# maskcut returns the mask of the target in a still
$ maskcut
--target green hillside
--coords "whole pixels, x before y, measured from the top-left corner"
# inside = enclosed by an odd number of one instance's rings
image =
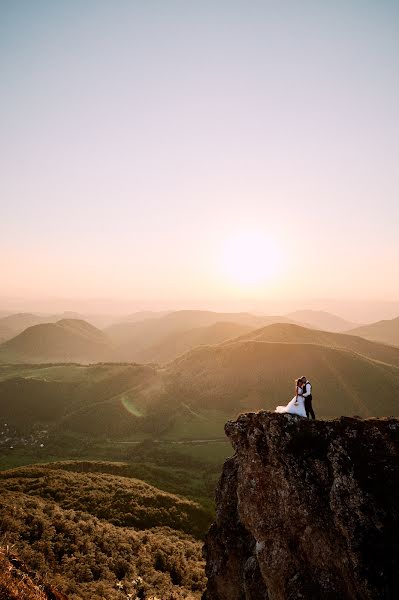
[[[0,346],[0,361],[5,362],[27,362],[60,361],[93,362],[109,358],[113,352],[110,341],[102,331],[82,320],[74,319],[63,319],[54,323],[45,323],[29,327],[18,335]]]
[[[134,465],[134,476],[173,492],[199,499],[207,506],[211,493],[203,476],[219,465],[230,452],[223,430],[224,422],[245,410],[274,410],[277,405],[286,404],[293,396],[294,378],[306,374],[313,384],[315,410],[318,417],[332,417],[344,415],[387,416],[398,414],[397,400],[399,396],[399,349],[368,341],[358,337],[311,330],[288,324],[275,324],[216,345],[201,346],[179,357],[164,367],[126,363],[102,363],[87,365],[73,363],[0,365],[0,422],[8,425],[0,428],[1,468],[54,460],[84,460],[121,461]]]
[[[399,367],[374,361],[349,351],[313,344],[274,343],[258,341],[241,341],[217,346],[196,349],[173,362],[169,369],[179,376],[180,386],[187,391],[193,405],[204,408],[213,407],[228,412],[263,409],[274,410],[275,406],[289,401],[293,397],[294,378],[305,374],[311,379],[314,386],[314,404],[317,415],[326,417],[343,415],[376,416],[396,415],[399,390]]]
[[[353,329],[349,333],[363,337],[372,341],[375,341],[399,347],[399,317],[389,320],[384,320],[374,323]]]
[[[399,349],[375,343],[353,336],[311,330],[288,324],[276,324],[214,346],[201,346],[181,356],[164,368],[148,365],[107,363],[88,365],[69,364],[39,365],[0,365],[0,419],[24,432],[41,429],[83,436],[88,439],[103,438],[141,441],[147,437],[161,439],[211,439],[223,437],[222,420],[235,416],[240,410],[270,409],[292,398],[294,378],[305,373],[314,383],[315,405],[319,416],[339,416],[343,414],[358,414],[362,416],[397,415],[399,364]],[[209,416],[209,409],[220,413]],[[212,423],[219,423],[216,429]]]
[[[351,351],[368,358],[397,366],[399,367],[399,349],[391,346],[366,340],[358,336],[333,333],[306,328],[291,324],[274,324],[267,327],[252,331],[247,334],[240,337],[237,341],[253,341],[313,344],[334,348],[338,348]]]
[[[157,370],[149,366],[139,365],[102,364],[85,366],[66,364],[64,365],[33,365],[13,366],[0,368],[0,409],[1,419],[14,425],[24,431],[33,427],[52,426],[63,430],[87,433],[99,436],[104,435],[125,435],[136,430],[137,422],[137,414],[143,415],[151,405],[152,392],[157,391],[162,387],[162,381]]]
[[[68,472],[53,465],[49,467],[33,467],[3,472],[0,476],[1,503],[0,518],[3,536],[30,568],[47,577],[56,588],[75,598],[86,600],[119,599],[130,594],[134,597],[187,598],[199,599],[204,586],[204,565],[201,554],[202,542],[185,531],[193,531],[202,536],[209,518],[196,503],[159,490],[141,481],[109,474]]]
[[[138,592],[131,584],[139,575],[143,580],[141,594],[199,599],[204,583],[200,540],[213,517],[213,492],[223,460],[232,453],[223,433],[224,422],[245,410],[271,410],[293,398],[293,378],[305,374],[313,381],[314,405],[318,418],[344,415],[377,416],[397,415],[399,391],[399,350],[354,336],[311,330],[291,324],[275,324],[249,331],[240,336],[215,345],[198,346],[163,367],[149,364],[115,363],[80,364],[72,363],[0,365],[0,468],[39,463],[0,473],[0,522],[14,548],[33,569],[54,574],[54,586],[83,599],[120,598],[116,585],[119,580],[129,594]],[[72,326],[91,339],[92,328]],[[221,324],[221,331],[237,331],[237,325]],[[219,325],[201,328],[218,332]]]

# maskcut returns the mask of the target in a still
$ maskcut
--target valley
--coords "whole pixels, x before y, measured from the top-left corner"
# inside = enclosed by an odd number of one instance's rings
[[[202,539],[214,517],[214,491],[224,461],[233,453],[224,433],[224,424],[243,412],[270,411],[293,396],[293,377],[305,374],[312,380],[316,417],[330,420],[344,414],[367,417],[396,415],[399,390],[399,348],[341,332],[313,329],[290,321],[276,322],[274,317],[234,316],[236,321],[220,321],[233,315],[190,311],[150,317],[115,327],[110,333],[78,319],[31,326],[0,347],[0,456],[0,489],[5,500],[0,517],[3,531],[28,566],[42,573],[52,570],[54,584],[74,600],[106,597],[117,600],[136,593],[179,599],[199,599],[206,583],[201,553]],[[126,356],[142,356],[142,361],[115,359],[131,347]],[[110,541],[106,550],[101,541],[106,536]],[[78,535],[76,521],[83,524]],[[112,563],[107,562],[107,553],[113,556]],[[20,357],[14,362],[5,358]]]

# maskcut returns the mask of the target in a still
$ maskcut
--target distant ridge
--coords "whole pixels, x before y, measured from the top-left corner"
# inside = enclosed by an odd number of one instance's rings
[[[29,327],[18,335],[0,346],[0,360],[3,362],[7,361],[30,362],[53,361],[64,361],[81,362],[105,360],[111,356],[111,345],[109,340],[103,332],[85,321],[76,319],[63,319],[53,323],[45,323]]]
[[[382,320],[377,322],[352,329],[349,333],[363,337],[369,340],[385,343],[399,347],[399,317],[389,320]]]
[[[394,365],[399,367],[399,348],[394,347],[367,340],[358,336],[352,335],[345,333],[335,333],[307,328],[292,324],[274,324],[263,328],[252,331],[232,341],[232,343],[248,341],[287,343],[316,344],[328,347],[347,350],[376,361]]]
[[[209,311],[189,310],[182,310],[169,313],[161,317],[148,319],[138,322],[123,322],[112,325],[104,330],[111,340],[117,350],[116,355],[119,360],[142,360],[143,352],[145,352],[146,360],[152,361],[156,359],[157,350],[152,357],[149,349],[163,343],[167,344],[166,337],[173,336],[198,328],[211,326],[221,322],[227,322],[250,328],[256,328],[278,322],[290,322],[286,317],[278,316],[260,316],[247,313],[221,313]],[[168,354],[168,358],[172,356],[173,352]]]
[[[137,357],[138,362],[151,362],[166,363],[171,361],[194,348],[203,345],[214,345],[235,338],[252,330],[251,326],[230,322],[217,322],[210,325],[172,333],[167,336],[158,343],[142,351]]]
[[[163,317],[172,311],[153,311],[147,310],[149,311],[139,311],[129,314],[122,318],[117,321],[119,323],[124,322],[128,322],[130,323],[143,321],[147,319],[151,319]]]
[[[305,326],[332,332],[344,332],[354,328],[356,324],[348,321],[336,315],[324,311],[308,310],[297,310],[299,311],[292,312],[286,315],[290,320]]]
[[[11,314],[4,317],[0,318],[0,342],[2,342],[12,338],[31,326],[48,322],[50,319],[31,313],[17,313],[15,314]]]

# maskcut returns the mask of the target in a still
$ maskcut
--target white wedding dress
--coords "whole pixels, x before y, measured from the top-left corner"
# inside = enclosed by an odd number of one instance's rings
[[[298,387],[297,392],[298,395],[293,398],[286,406],[277,406],[275,412],[280,413],[286,413],[295,414],[301,416],[306,417],[306,413],[304,403],[304,399],[302,396],[303,392],[302,388]]]

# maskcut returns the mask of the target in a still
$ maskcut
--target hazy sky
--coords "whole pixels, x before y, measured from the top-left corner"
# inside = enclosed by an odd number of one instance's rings
[[[288,298],[399,299],[399,123],[399,2],[383,0],[254,1],[214,0],[107,0],[0,0],[0,192],[1,196],[0,245],[1,296],[15,297],[97,297],[191,301]]]

